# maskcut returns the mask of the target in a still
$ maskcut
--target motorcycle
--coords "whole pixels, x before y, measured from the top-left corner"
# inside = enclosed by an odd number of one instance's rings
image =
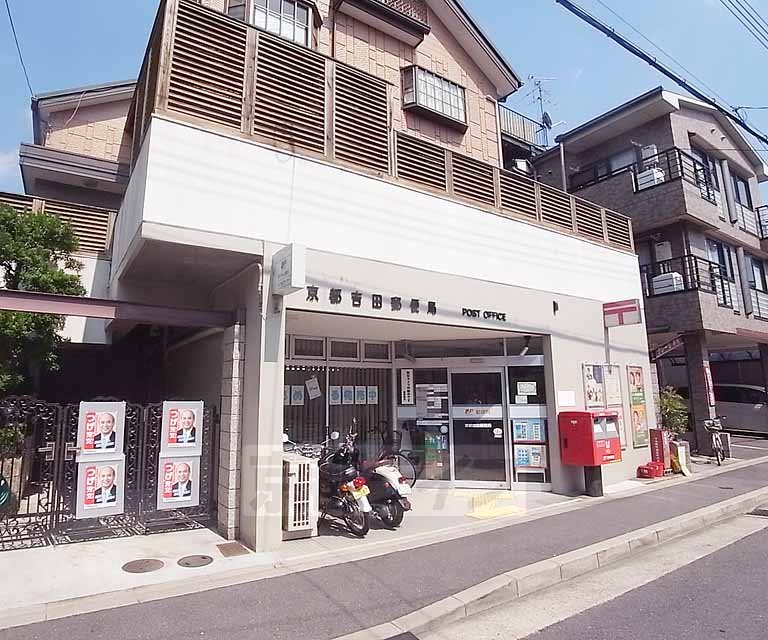
[[[406,478],[402,476],[400,470],[393,466],[389,460],[383,459],[369,464],[364,467],[363,476],[367,481],[370,492],[368,499],[375,514],[387,528],[394,529],[401,525],[405,512],[411,510],[411,504],[407,496],[411,495],[412,489]]]
[[[319,466],[321,523],[328,514],[342,519],[351,533],[360,538],[365,537],[369,531],[372,508],[367,496],[371,493],[366,480],[358,471],[360,454],[354,443],[357,434],[349,432],[343,444],[337,449],[321,457]],[[332,432],[331,440],[339,440],[339,432]]]

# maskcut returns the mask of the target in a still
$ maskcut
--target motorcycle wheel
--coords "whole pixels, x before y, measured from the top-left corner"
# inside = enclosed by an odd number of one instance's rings
[[[357,537],[362,538],[366,536],[370,529],[370,513],[363,512],[359,507],[356,502],[350,503],[349,501],[346,506],[346,511],[344,517],[344,521],[347,527],[352,534]]]
[[[382,522],[387,528],[394,529],[400,526],[403,520],[405,511],[403,507],[399,501],[393,501],[384,506],[379,512],[379,516]]]

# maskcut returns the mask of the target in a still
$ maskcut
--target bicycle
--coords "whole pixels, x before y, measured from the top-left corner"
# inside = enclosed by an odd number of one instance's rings
[[[401,475],[412,488],[415,485],[417,477],[417,466],[418,460],[410,450],[401,450],[400,446],[402,438],[402,433],[394,431],[390,431],[388,423],[382,420],[379,424],[379,433],[382,440],[382,448],[379,452],[376,458],[379,461],[386,460],[391,462],[392,466],[398,469]]]
[[[714,418],[716,419],[704,420],[704,426],[707,432],[711,434],[712,442],[711,440],[712,449],[719,467],[725,459],[725,450],[721,440],[722,427],[721,418]]]

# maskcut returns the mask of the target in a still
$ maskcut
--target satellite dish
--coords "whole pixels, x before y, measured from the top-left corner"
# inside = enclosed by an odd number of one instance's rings
[[[551,117],[548,112],[544,112],[542,116],[542,123],[547,129],[551,129],[553,124],[552,121]]]

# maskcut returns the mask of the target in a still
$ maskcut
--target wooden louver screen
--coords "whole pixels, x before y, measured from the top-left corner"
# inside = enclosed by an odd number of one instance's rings
[[[338,159],[358,164],[383,173],[389,173],[388,96],[387,85],[382,81],[339,64],[336,68],[335,87],[335,119],[334,123],[335,155]]]
[[[500,183],[502,208],[516,214],[528,217],[533,219],[537,218],[535,183],[531,180],[513,172],[501,171],[500,176]]]
[[[275,141],[321,153],[325,153],[325,117],[326,85],[325,58],[304,48],[261,33],[259,37],[256,77],[253,133]]]
[[[33,208],[33,199],[32,197],[15,194],[5,193],[0,193],[0,205],[8,205],[20,213],[27,212],[31,212]]]
[[[541,203],[541,217],[542,221],[557,225],[569,230],[573,230],[573,223],[571,211],[571,197],[567,194],[557,189],[542,184],[540,185]]]
[[[91,254],[97,254],[105,251],[106,247],[110,221],[110,210],[70,203],[47,200],[44,205],[43,211],[50,215],[54,215],[69,223],[79,240],[79,248],[78,253]]]
[[[397,173],[398,177],[434,187],[444,191],[447,190],[447,184],[445,150],[440,147],[418,139],[398,133],[397,138]]]
[[[452,158],[453,172],[453,186],[455,194],[483,202],[495,206],[495,196],[494,173],[492,166],[463,155],[453,154]]]
[[[606,210],[606,225],[609,242],[623,248],[631,250],[633,248],[631,220],[610,210]]]
[[[577,231],[587,236],[602,240],[604,238],[602,216],[601,208],[587,201],[575,198]]]
[[[168,93],[168,108],[227,126],[241,130],[246,54],[247,26],[186,1],[182,0],[179,5],[171,62],[171,69]]]

